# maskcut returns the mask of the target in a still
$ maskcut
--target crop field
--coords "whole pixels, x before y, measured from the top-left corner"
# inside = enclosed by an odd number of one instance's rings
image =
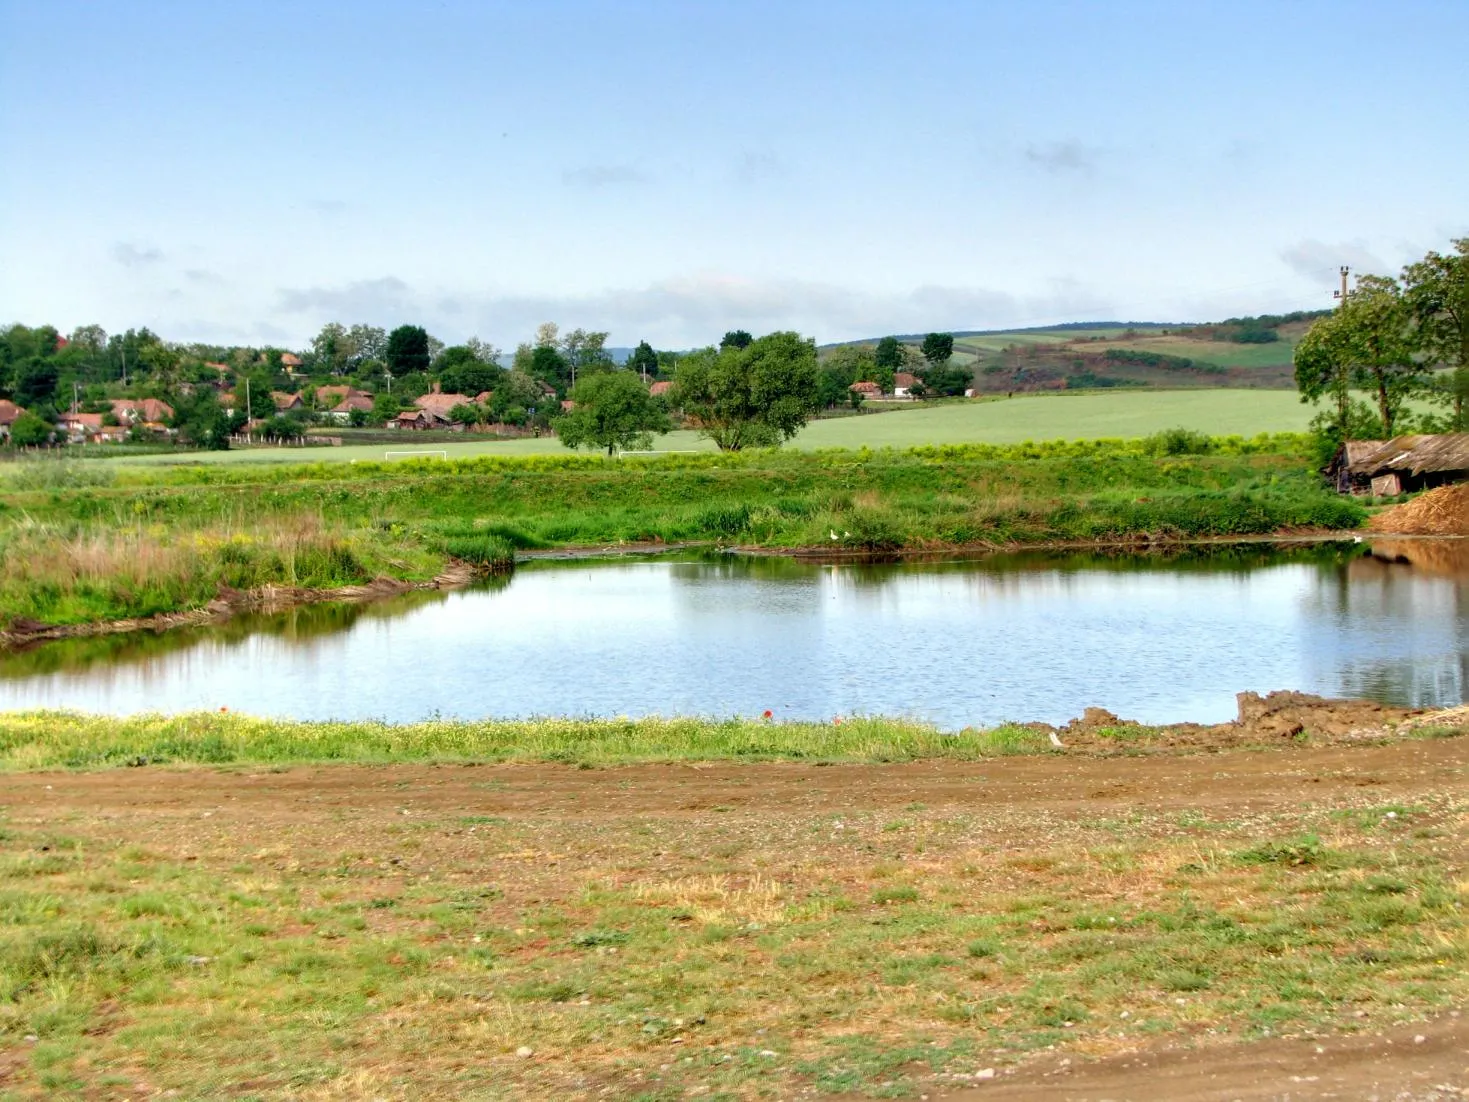
[[[1108,341],[1104,344],[1086,346],[1089,350],[1132,349],[1188,358],[1197,361],[1225,367],[1275,367],[1291,365],[1296,341],[1285,337],[1278,341],[1265,344],[1246,344],[1192,339],[1188,337],[1171,335],[1124,340]]]
[[[1198,389],[1194,390],[1019,396],[1011,399],[914,405],[878,414],[813,420],[788,446],[798,449],[910,447],[930,445],[976,443],[1012,444],[1032,440],[1131,438],[1179,427],[1217,435],[1251,436],[1264,432],[1296,432],[1305,430],[1313,412],[1290,390]],[[416,448],[446,452],[451,459],[480,455],[564,454],[567,450],[553,437],[498,441],[475,440],[417,445],[410,438],[393,448],[381,445],[309,448],[270,448],[132,457],[115,462],[144,465],[162,463],[315,462],[382,461],[388,451]],[[691,431],[678,431],[654,440],[657,452],[714,451],[714,446]]]
[[[1213,1097],[1222,1077],[1239,1098],[1300,1098],[1303,1076],[1339,1097],[1410,1097],[1398,1089],[1460,1080],[1469,971],[1464,773],[1469,740],[1450,731],[1404,741],[1328,742],[1179,754],[1128,728],[1097,734],[1110,750],[1058,752],[1033,740],[966,759],[887,761],[879,738],[864,761],[700,761],[635,764],[492,762],[251,764],[248,721],[184,723],[124,768],[35,768],[116,731],[52,731],[4,717],[6,771],[0,774],[0,1075],[8,1098],[609,1099],[1034,1098],[1107,1080],[1083,1096],[1152,1100]]]

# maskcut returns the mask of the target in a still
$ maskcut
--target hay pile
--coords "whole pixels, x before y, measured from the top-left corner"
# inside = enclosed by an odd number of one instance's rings
[[[1442,487],[1426,493],[1407,503],[1393,507],[1371,518],[1368,525],[1370,531],[1410,535],[1469,535],[1469,482]]]

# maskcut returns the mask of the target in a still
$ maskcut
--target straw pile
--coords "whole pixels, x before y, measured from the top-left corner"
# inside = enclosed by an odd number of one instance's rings
[[[1367,526],[1371,531],[1410,535],[1469,535],[1469,482],[1442,487],[1423,494],[1411,501],[1391,508],[1371,518]]]

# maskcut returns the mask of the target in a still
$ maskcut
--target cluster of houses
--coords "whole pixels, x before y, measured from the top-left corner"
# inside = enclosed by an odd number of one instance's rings
[[[62,413],[57,419],[57,434],[68,443],[123,442],[135,428],[163,438],[174,433],[167,423],[175,413],[169,403],[153,398],[142,399],[120,399],[111,401],[111,416],[102,412],[86,413],[73,411]],[[10,400],[0,399],[0,440],[8,439],[13,423],[27,411]]]
[[[1394,496],[1469,479],[1469,432],[1431,435],[1403,435],[1390,440],[1350,441],[1342,446],[1324,472],[1341,493]]]

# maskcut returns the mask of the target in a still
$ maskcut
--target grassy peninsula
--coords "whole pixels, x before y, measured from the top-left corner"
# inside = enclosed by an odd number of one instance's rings
[[[925,447],[903,450],[761,451],[613,459],[576,455],[411,460],[393,463],[147,467],[43,463],[12,467],[0,481],[0,551],[8,565],[0,584],[0,629],[25,624],[65,625],[153,616],[201,607],[224,593],[276,586],[326,590],[384,579],[427,582],[453,561],[486,570],[507,569],[518,551],[707,542],[730,546],[879,553],[971,546],[1258,535],[1289,529],[1341,529],[1362,523],[1361,507],[1327,491],[1311,468],[1307,438],[1290,435],[1210,439],[1182,433],[1144,439]]]

